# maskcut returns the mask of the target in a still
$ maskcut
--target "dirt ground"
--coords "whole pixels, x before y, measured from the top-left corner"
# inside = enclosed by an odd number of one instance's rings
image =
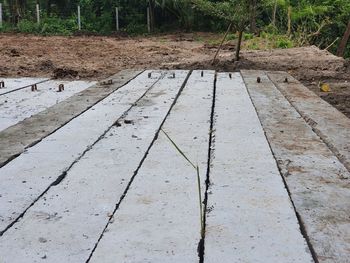
[[[350,117],[350,62],[315,47],[307,47],[288,49],[281,49],[262,51],[243,50],[241,61],[233,62],[233,53],[235,49],[235,44],[230,42],[226,43],[215,65],[211,63],[217,47],[219,36],[214,34],[204,33],[182,34],[176,34],[148,37],[138,37],[134,38],[122,37],[77,36],[71,37],[44,37],[28,35],[0,34],[0,77],[48,76],[55,78],[64,78],[103,79],[123,69],[141,69],[150,68],[173,69],[215,69],[221,71],[234,71],[243,69],[283,70],[288,72],[341,111]],[[319,82],[326,82],[330,84],[331,93],[320,93],[318,86]]]

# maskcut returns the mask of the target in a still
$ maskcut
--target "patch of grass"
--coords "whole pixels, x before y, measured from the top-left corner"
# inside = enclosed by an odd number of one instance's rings
[[[297,46],[295,42],[286,35],[278,35],[265,32],[262,32],[259,37],[254,37],[250,39],[244,41],[243,45],[244,49],[253,50],[266,50],[278,48],[291,48]]]

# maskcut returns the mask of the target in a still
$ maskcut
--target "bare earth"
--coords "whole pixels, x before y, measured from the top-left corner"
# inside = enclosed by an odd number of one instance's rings
[[[191,69],[213,69],[224,71],[234,71],[242,69],[284,70],[291,74],[316,93],[350,117],[350,62],[314,47],[309,47],[263,51],[249,51],[243,50],[241,62],[233,62],[234,43],[227,43],[221,52],[217,63],[213,66],[211,62],[218,45],[208,44],[211,40],[217,42],[219,35],[205,33],[183,34],[177,34],[148,37],[139,37],[135,38],[83,36],[67,37],[45,37],[26,35],[0,34],[0,77],[48,76],[56,78],[69,78],[102,79],[111,75],[123,69],[140,69],[151,68],[172,69],[176,68]],[[329,83],[332,89],[331,93],[320,93],[318,86],[320,80]],[[207,43],[198,40],[207,39]]]

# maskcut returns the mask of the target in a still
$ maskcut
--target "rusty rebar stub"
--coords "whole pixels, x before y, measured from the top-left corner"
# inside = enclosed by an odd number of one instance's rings
[[[107,80],[106,80],[101,83],[103,85],[109,85],[113,84],[113,80],[111,79]]]
[[[259,77],[257,77],[257,83],[261,83],[261,78]]]
[[[37,88],[37,84],[33,84],[32,86],[31,84],[31,91],[37,91],[38,89]]]
[[[4,81],[0,81],[0,88],[5,88],[5,84]]]
[[[64,91],[64,84],[60,84],[58,88],[58,92],[60,92]]]

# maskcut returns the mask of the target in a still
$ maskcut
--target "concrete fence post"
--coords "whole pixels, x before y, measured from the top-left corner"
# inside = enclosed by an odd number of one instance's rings
[[[116,31],[119,31],[119,11],[117,6],[116,9]]]
[[[36,12],[37,24],[40,24],[40,13],[39,4],[36,4]]]
[[[77,8],[78,16],[78,29],[80,32],[81,28],[81,17],[80,10],[80,6],[79,4]]]
[[[2,28],[2,3],[0,3],[0,28]]]

